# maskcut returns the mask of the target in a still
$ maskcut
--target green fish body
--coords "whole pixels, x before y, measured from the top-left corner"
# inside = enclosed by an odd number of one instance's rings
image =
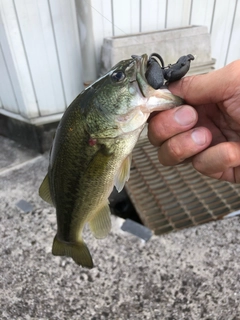
[[[109,72],[86,89],[73,101],[64,114],[57,128],[50,154],[48,173],[40,186],[39,193],[42,198],[56,207],[58,230],[53,242],[52,253],[59,256],[69,256],[78,264],[89,268],[93,267],[93,262],[88,249],[82,238],[83,229],[87,222],[91,231],[96,238],[103,238],[107,236],[111,229],[110,210],[108,204],[108,198],[114,186],[121,191],[129,176],[131,161],[131,153],[146,122],[151,112],[165,110],[181,104],[181,99],[173,95],[166,89],[155,90],[149,86],[145,77],[147,61],[147,55],[135,56],[131,59],[122,61],[112,68]]]

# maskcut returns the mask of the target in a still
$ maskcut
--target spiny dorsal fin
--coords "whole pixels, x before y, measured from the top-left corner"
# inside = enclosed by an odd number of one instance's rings
[[[115,177],[115,178],[114,184],[119,193],[123,188],[125,183],[128,180],[130,176],[130,170],[132,158],[132,154],[131,154],[127,156],[121,165],[121,166]]]
[[[48,174],[47,174],[44,179],[39,189],[39,194],[42,199],[52,205],[53,205],[53,203],[50,192],[49,183],[49,179]]]
[[[109,233],[111,229],[111,225],[110,210],[108,204],[106,204],[98,211],[97,212],[92,219],[88,221],[89,223],[89,227],[95,238],[102,239],[100,238],[105,238]]]

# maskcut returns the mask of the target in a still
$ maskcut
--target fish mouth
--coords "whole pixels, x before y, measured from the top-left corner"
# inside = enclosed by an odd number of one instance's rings
[[[144,91],[143,89],[142,82],[145,82],[146,85],[149,85],[147,80],[145,74],[147,70],[148,55],[146,54],[144,54],[140,56],[138,55],[132,55],[131,57],[135,60],[136,64],[137,73],[136,76],[136,80],[138,84],[140,90],[143,96],[145,97]],[[140,80],[139,78],[139,74],[141,78]]]
[[[137,66],[143,79],[148,83],[146,78],[145,74],[147,70],[148,55],[146,54],[141,55],[143,56],[136,56]]]
[[[179,97],[172,94],[168,89],[166,85],[162,86],[161,88],[157,89],[152,88],[148,82],[145,75],[147,70],[148,54],[144,54],[140,56],[136,55],[131,56],[135,60],[136,66],[136,81],[139,89],[143,97],[147,99],[146,108],[146,112],[160,111],[181,105],[183,104],[183,100]]]

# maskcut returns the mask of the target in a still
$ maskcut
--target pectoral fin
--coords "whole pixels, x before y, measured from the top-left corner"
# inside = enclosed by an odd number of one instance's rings
[[[125,183],[129,178],[130,176],[130,170],[132,158],[132,154],[130,154],[123,162],[121,165],[121,166],[115,177],[115,178],[114,184],[119,193],[123,188]]]
[[[51,197],[49,183],[49,179],[48,174],[47,174],[44,179],[39,189],[39,194],[42,199],[52,205],[53,205],[53,202]]]
[[[99,239],[104,238],[108,235],[111,229],[111,225],[110,210],[108,204],[106,204],[96,213],[92,219],[88,221],[89,223],[89,227],[94,236],[95,237]]]

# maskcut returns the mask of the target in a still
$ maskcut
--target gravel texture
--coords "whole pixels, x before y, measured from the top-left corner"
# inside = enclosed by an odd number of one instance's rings
[[[71,259],[51,256],[52,241],[56,231],[55,210],[38,197],[38,188],[46,172],[48,163],[47,155],[30,158],[28,153],[25,160],[21,159],[22,164],[6,165],[7,169],[0,172],[0,235],[1,239],[0,258],[0,320],[14,319],[89,320],[116,319],[121,320],[136,319],[156,319],[179,320],[202,319],[235,320],[240,319],[240,238],[239,233],[240,221],[238,217],[211,223],[158,237],[154,236],[146,243],[134,236],[120,230],[122,219],[113,217],[113,228],[109,236],[103,240],[95,240],[86,229],[85,240],[93,257],[95,267],[90,270],[77,266]],[[21,212],[15,205],[21,199],[30,202],[34,210],[28,213]]]

